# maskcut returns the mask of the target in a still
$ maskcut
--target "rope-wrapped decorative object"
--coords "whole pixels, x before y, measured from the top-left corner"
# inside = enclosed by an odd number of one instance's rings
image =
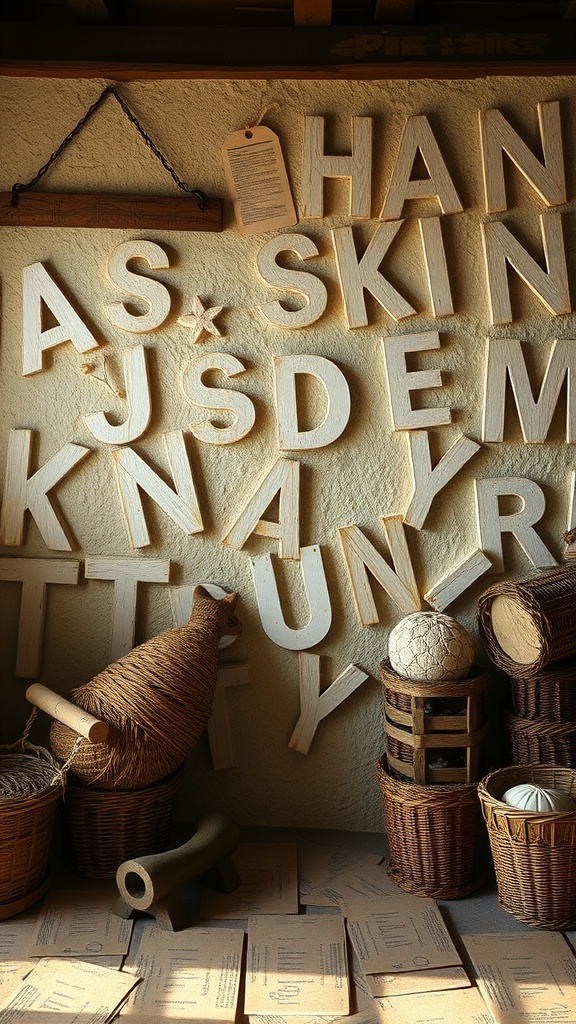
[[[188,624],[162,633],[148,640],[108,667],[83,686],[71,691],[69,700],[112,726],[106,743],[82,742],[73,763],[72,772],[85,783],[99,788],[132,790],[149,786],[171,774],[183,763],[203,731],[211,714],[217,670],[218,641],[225,634],[239,634],[241,626],[234,614],[237,594],[228,594],[221,600],[216,600],[201,586],[194,590],[193,610]],[[78,734],[55,720],[51,729],[52,751],[61,759],[67,759]]]
[[[515,784],[529,783],[549,789],[557,789],[576,800],[576,770],[534,764],[503,768],[489,774],[479,783],[478,792],[486,825],[495,867],[499,904],[516,919],[533,927],[565,931],[576,925],[576,812],[542,813],[518,809],[504,803],[501,796]]]
[[[382,795],[390,859],[387,869],[388,875],[406,892],[442,900],[461,898],[479,887],[483,880],[486,855],[485,836],[476,785],[462,784],[427,785],[423,786],[394,778],[389,771],[386,754],[377,761],[376,772]]]
[[[55,818],[57,801],[63,791],[63,779],[61,767],[46,749],[23,740],[18,743],[0,748],[0,919],[16,915],[39,900],[47,888],[47,865]]]
[[[494,663],[508,674],[517,678],[531,678],[549,665],[576,655],[576,565],[569,565],[516,582],[503,582],[488,588],[479,599],[477,613],[479,633],[487,652]]]

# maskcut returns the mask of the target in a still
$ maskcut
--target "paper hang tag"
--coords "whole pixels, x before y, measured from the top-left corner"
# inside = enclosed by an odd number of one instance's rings
[[[233,203],[236,222],[239,232],[243,235],[279,229],[297,224],[297,219],[280,143],[277,135],[269,128],[259,125],[252,128],[239,130],[228,135],[223,146],[224,165],[228,186]]]

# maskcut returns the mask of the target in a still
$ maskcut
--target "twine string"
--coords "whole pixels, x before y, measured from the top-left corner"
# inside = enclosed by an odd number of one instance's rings
[[[104,102],[108,96],[112,96],[116,100],[127,117],[136,128],[140,135],[152,152],[160,161],[180,189],[196,197],[199,210],[204,211],[206,204],[206,198],[203,192],[191,187],[179,177],[174,169],[150,137],[129,107],[112,85],[106,87],[98,98],[90,107],[34,176],[31,180],[25,183],[15,183],[12,187],[12,194],[11,205],[17,205],[20,193],[31,189],[47,172],[71,141],[75,138]]]

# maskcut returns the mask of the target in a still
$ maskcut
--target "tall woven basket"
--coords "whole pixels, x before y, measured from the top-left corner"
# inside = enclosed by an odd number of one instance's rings
[[[170,776],[151,786],[134,790],[99,790],[68,778],[64,804],[67,838],[74,869],[84,877],[105,879],[115,877],[117,869],[122,862],[139,856],[162,852],[168,848],[177,795],[184,772],[184,765]]]
[[[24,741],[18,745],[0,747],[0,919],[12,917],[31,906],[43,896],[48,887],[48,862],[55,821],[57,802],[63,791],[60,766],[46,749]]]
[[[479,785],[478,789],[495,868],[499,903],[515,919],[536,928],[562,930],[573,928],[576,924],[576,812],[545,814],[522,810],[508,806],[501,799],[507,789],[521,782],[531,783],[548,788],[555,788],[576,799],[576,770],[536,765],[502,768],[486,776]]]
[[[487,857],[485,834],[476,785],[466,784],[420,785],[395,778],[390,773],[385,754],[377,761],[376,772],[382,795],[390,857],[387,873],[406,892],[439,899],[455,899],[465,896],[482,885]]]

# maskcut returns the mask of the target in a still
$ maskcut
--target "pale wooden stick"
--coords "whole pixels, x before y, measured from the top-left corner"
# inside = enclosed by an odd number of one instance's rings
[[[33,683],[26,691],[26,699],[31,703],[58,721],[74,730],[93,743],[104,743],[109,733],[109,724],[97,719],[40,683]]]

